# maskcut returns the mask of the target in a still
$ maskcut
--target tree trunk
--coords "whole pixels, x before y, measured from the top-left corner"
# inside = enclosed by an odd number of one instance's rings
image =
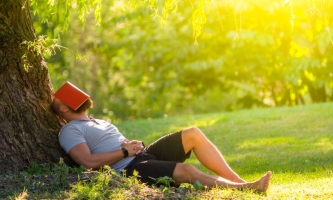
[[[20,170],[28,165],[32,162],[42,163],[51,162],[57,162],[61,156],[66,160],[71,161],[59,145],[57,136],[62,124],[61,120],[53,113],[50,107],[53,92],[46,64],[42,55],[38,55],[33,51],[28,51],[26,46],[21,43],[24,41],[34,41],[35,35],[29,8],[29,0],[0,0],[0,174]],[[24,70],[24,63],[31,66],[28,70]],[[28,57],[25,60],[21,58],[25,53]]]

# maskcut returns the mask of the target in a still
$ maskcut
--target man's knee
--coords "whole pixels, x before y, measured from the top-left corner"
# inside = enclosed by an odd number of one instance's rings
[[[183,130],[183,134],[184,134],[186,140],[199,141],[200,141],[205,138],[205,136],[202,131],[198,128],[194,126],[192,127],[190,127]]]
[[[195,181],[197,176],[200,174],[200,171],[195,167],[193,165],[181,163],[178,163],[176,166],[176,167],[173,174],[173,179],[174,179],[176,183],[180,184],[181,183],[190,183]]]
[[[198,127],[194,126],[192,126],[186,129],[190,130],[188,131],[195,132],[201,132],[201,131]]]

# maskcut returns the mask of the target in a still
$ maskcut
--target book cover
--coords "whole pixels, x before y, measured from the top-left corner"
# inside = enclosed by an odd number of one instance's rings
[[[54,96],[60,100],[68,106],[74,110],[78,109],[90,96],[81,90],[71,83],[67,81],[66,83],[55,92]]]

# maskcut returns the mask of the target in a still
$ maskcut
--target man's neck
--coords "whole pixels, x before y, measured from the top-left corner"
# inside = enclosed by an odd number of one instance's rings
[[[66,119],[65,119],[67,123],[73,120],[90,120],[90,119],[86,113],[84,112],[80,113],[71,113],[70,115],[66,116]]]

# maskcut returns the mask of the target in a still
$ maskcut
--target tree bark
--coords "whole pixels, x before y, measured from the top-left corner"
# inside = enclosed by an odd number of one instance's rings
[[[57,162],[61,156],[69,163],[72,162],[59,145],[57,136],[62,124],[61,120],[52,112],[50,105],[52,98],[53,91],[46,64],[42,56],[31,50],[28,51],[26,46],[21,43],[24,41],[32,41],[36,38],[31,18],[29,7],[29,0],[0,0],[0,174],[20,170],[33,162],[40,163]],[[31,66],[28,70],[24,70],[24,63]],[[27,59],[22,59],[23,54],[27,54]]]

